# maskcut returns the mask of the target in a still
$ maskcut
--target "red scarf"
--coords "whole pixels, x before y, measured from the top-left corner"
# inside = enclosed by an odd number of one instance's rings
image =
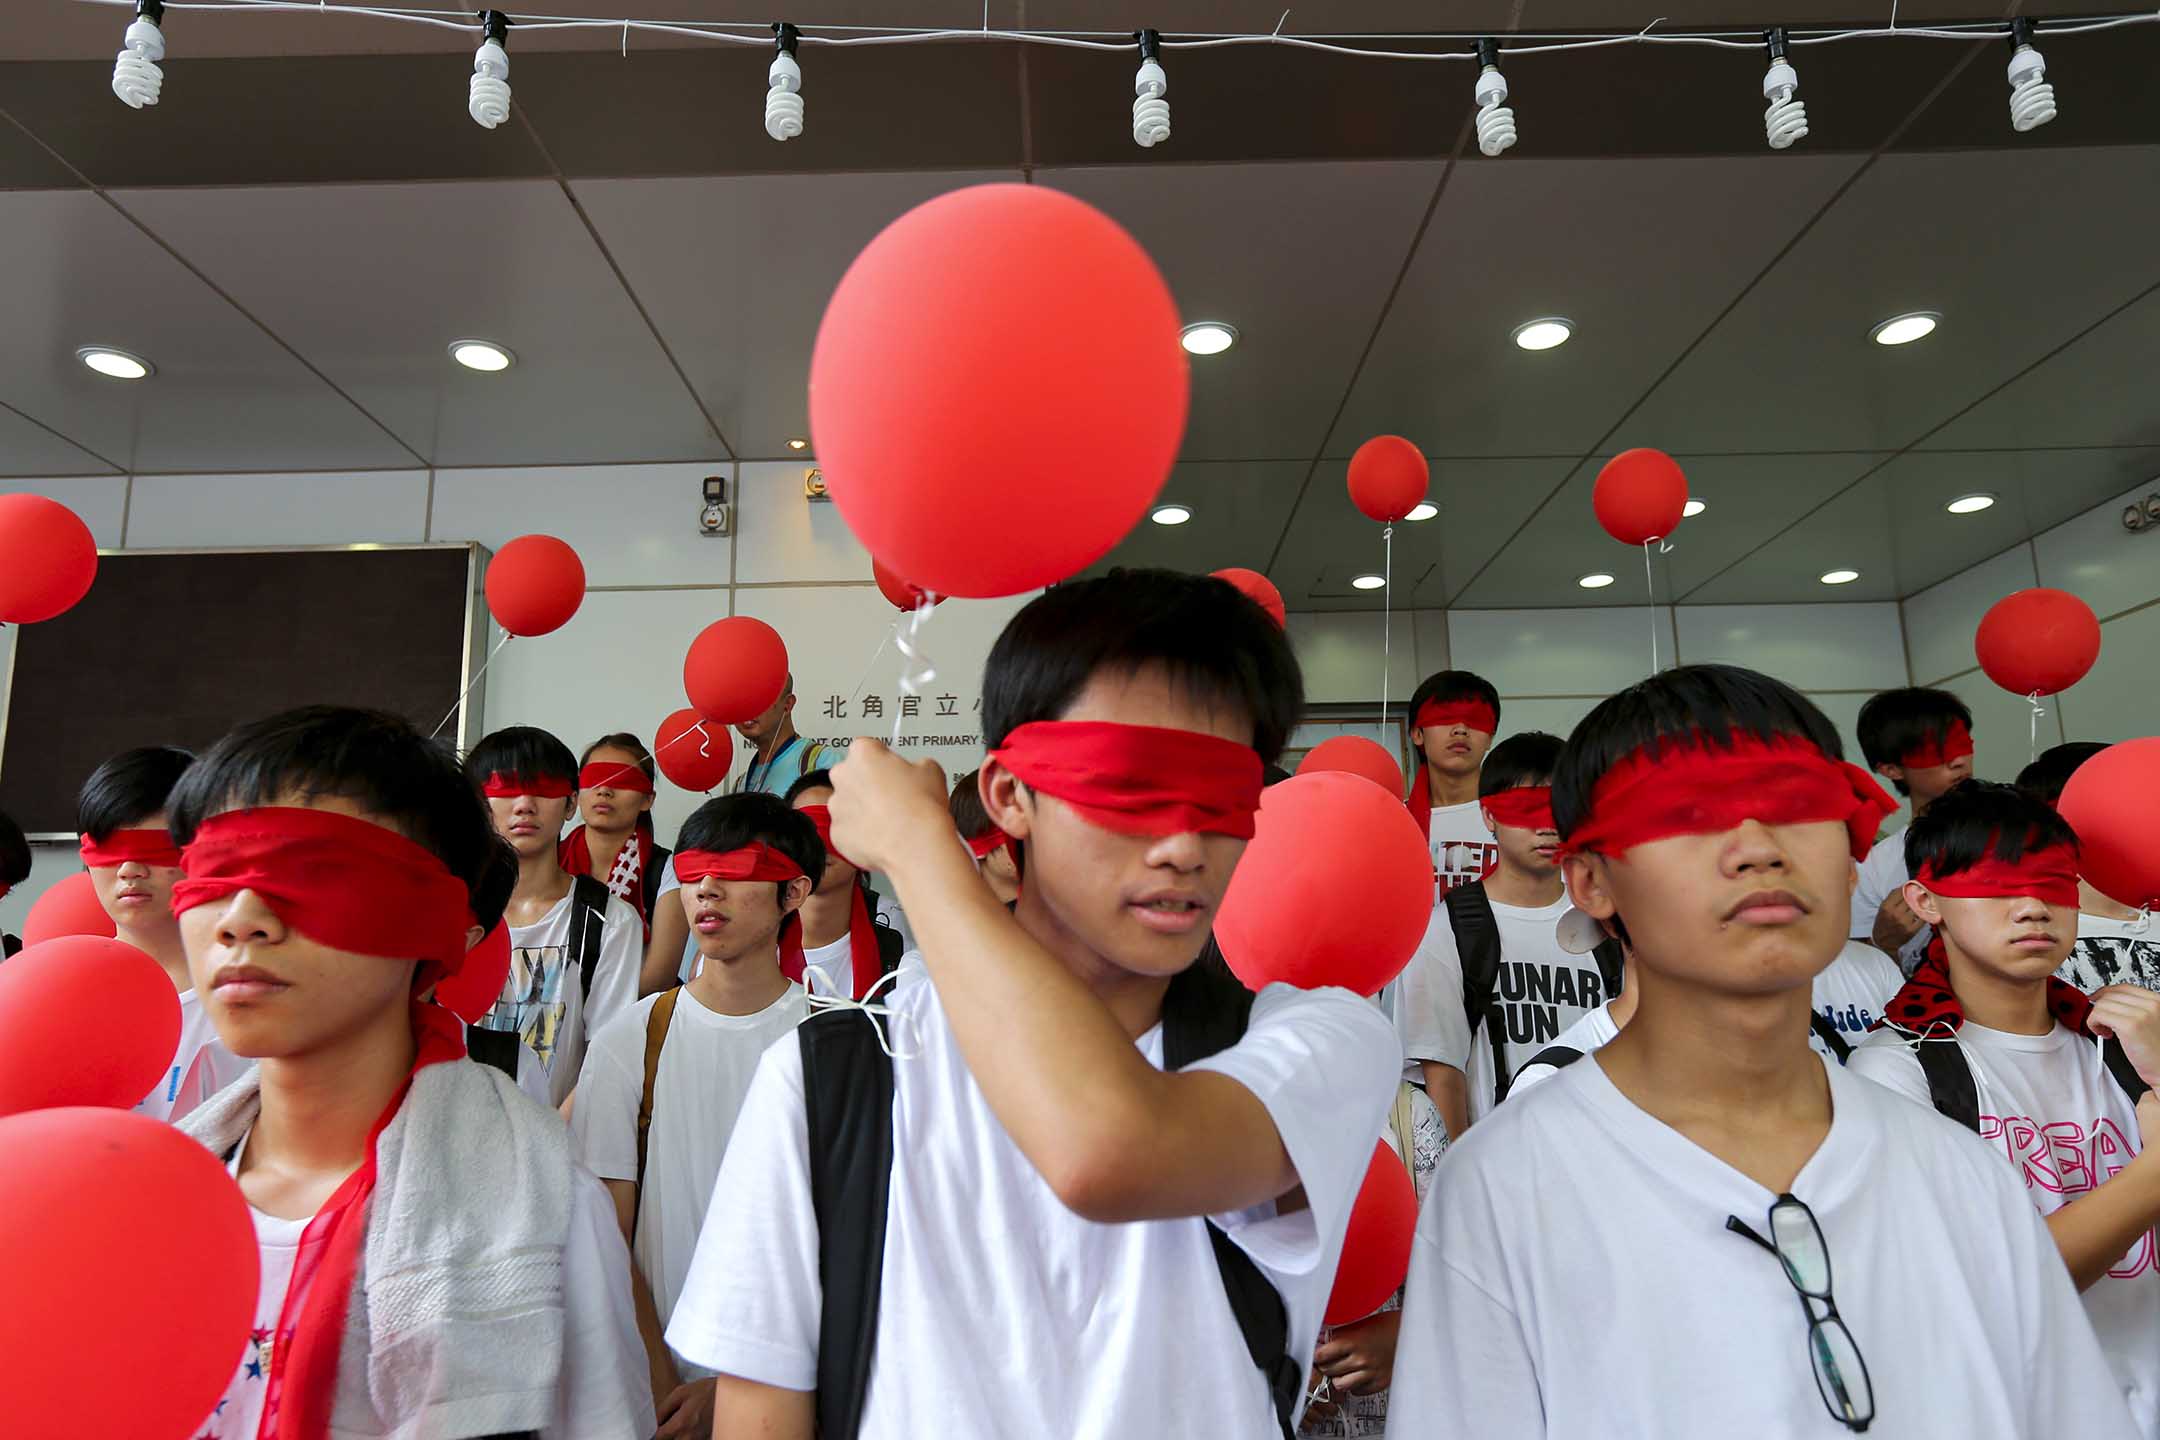
[[[1412,720],[1412,728],[1417,730],[1444,729],[1462,725],[1490,736],[1497,730],[1497,712],[1481,698],[1470,697],[1450,701],[1428,700],[1420,706]],[[1406,805],[1417,825],[1420,835],[1430,836],[1431,793],[1429,768],[1421,751],[1418,757],[1417,770]]]
[[[1900,756],[1899,764],[1906,769],[1924,769],[1940,767],[1974,754],[1974,743],[1967,723],[1960,719],[1954,719],[1941,730],[1931,731],[1916,745]]]
[[[827,851],[858,872],[858,878],[851,888],[853,892],[849,928],[852,991],[854,999],[862,999],[882,975],[882,963],[873,919],[858,867],[832,844],[830,811],[828,806],[802,806],[799,812],[810,819]],[[801,981],[807,964],[799,924],[782,937],[781,968],[790,980]]]
[[[1998,837],[1991,837],[1989,852],[1973,864],[1949,874],[1940,873],[1931,862],[1925,864],[1911,877],[1935,894],[1955,898],[1997,898],[2034,897],[2054,907],[2076,913],[2079,904],[2077,847],[2060,844],[2027,849],[2017,862],[2000,859],[1993,851]]]
[[[1252,838],[1263,781],[1263,764],[1251,746],[1192,731],[1101,722],[1040,721],[1018,726],[991,755],[1036,792],[1061,800],[1087,822],[1121,834],[1162,836],[1193,832]]]
[[[169,830],[161,828],[114,829],[99,840],[86,833],[80,836],[79,848],[83,863],[90,868],[117,867],[130,861],[137,861],[152,867],[177,868],[182,864],[180,848],[173,843]]]
[[[650,872],[655,844],[648,814],[640,816],[631,838],[624,845],[632,861],[626,872],[619,857],[608,878],[610,891],[628,902],[643,920],[646,941],[650,941],[651,922],[646,913],[643,891],[644,879]],[[558,861],[565,873],[573,876],[593,874],[593,861],[585,824],[580,824],[559,844]],[[623,888],[618,889],[614,883],[617,875],[623,876]]]
[[[1939,934],[1930,942],[1923,960],[1903,987],[1889,1001],[1882,1016],[1871,1028],[1891,1027],[1924,1038],[1941,1026],[1956,1031],[1967,1017],[1950,986],[1945,945]],[[2047,1005],[2054,1018],[2075,1032],[2090,1038],[2089,1018],[2092,1007],[2090,998],[2074,986],[2051,975],[2046,982]]]
[[[1534,831],[1555,830],[1556,826],[1551,803],[1551,790],[1549,786],[1521,786],[1499,791],[1481,798],[1480,804],[1497,825]]]
[[[570,779],[558,776],[533,776],[505,775],[500,772],[491,772],[481,786],[482,793],[489,798],[515,798],[528,795],[540,798],[568,798],[574,791]]]

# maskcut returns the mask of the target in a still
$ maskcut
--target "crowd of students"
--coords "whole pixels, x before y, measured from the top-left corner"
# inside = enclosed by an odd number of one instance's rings
[[[1236,982],[1209,928],[1303,707],[1300,671],[1278,626],[1225,582],[1138,570],[1052,588],[1009,623],[985,665],[982,767],[959,781],[862,740],[839,767],[793,731],[790,694],[742,730],[756,760],[663,846],[651,826],[654,758],[630,733],[571,748],[531,726],[496,730],[460,760],[394,715],[319,706],[241,725],[201,755],[155,748],[114,756],[82,787],[82,858],[119,935],[163,967],[183,1002],[180,1049],[142,1111],[174,1122],[227,1163],[253,1213],[264,1275],[254,1330],[202,1438],[350,1436],[1588,1436],[2160,1436],[2160,1163],[2145,1143],[2160,1118],[2160,932],[2077,879],[2077,841],[2052,804],[2092,744],[2051,749],[2008,786],[1971,779],[1971,714],[1943,690],[1892,690],[1861,711],[1862,768],[1813,704],[1773,678],[1720,665],[1670,669],[1602,702],[1567,736],[1500,732],[1500,695],[1478,675],[1444,670],[1412,696],[1410,805],[1434,859],[1433,916],[1399,981],[1377,997]],[[1420,1205],[1408,1282],[1377,1314],[1328,1329],[1321,1317],[1376,1139],[1403,1158]],[[512,962],[496,1003],[469,1030],[431,999],[500,920]],[[19,831],[0,824],[0,888],[29,872]],[[1879,841],[1887,783],[1910,801],[1911,825]]]

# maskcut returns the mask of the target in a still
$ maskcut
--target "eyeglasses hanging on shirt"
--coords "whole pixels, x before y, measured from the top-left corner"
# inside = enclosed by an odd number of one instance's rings
[[[1876,1416],[1872,1388],[1864,1358],[1833,1300],[1831,1263],[1823,1233],[1809,1206],[1788,1192],[1769,1207],[1768,1223],[1772,1239],[1768,1240],[1737,1216],[1727,1216],[1726,1227],[1773,1254],[1799,1297],[1808,1320],[1807,1345],[1819,1393],[1832,1417],[1854,1433],[1865,1433]]]

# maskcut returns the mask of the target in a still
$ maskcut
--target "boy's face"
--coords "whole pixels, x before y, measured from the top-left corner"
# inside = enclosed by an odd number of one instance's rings
[[[856,882],[858,872],[831,847],[827,845],[825,866],[815,885],[815,893],[822,896],[845,892],[846,887]],[[793,803],[796,809],[830,805],[832,791],[828,788],[812,788],[799,795]]]
[[[810,881],[804,877],[781,884],[768,880],[727,881],[707,876],[693,886],[679,887],[683,909],[700,955],[709,961],[724,963],[756,955],[777,960],[777,937],[783,917],[799,908],[810,892]]]
[[[1926,767],[1909,767],[1886,763],[1877,767],[1878,772],[1894,782],[1903,780],[1915,809],[1923,809],[1956,785],[1972,777],[1972,755],[1965,755],[1945,764]]]
[[[486,797],[496,830],[523,860],[557,848],[570,801],[568,797],[549,798],[530,795]]]
[[[1772,993],[1806,985],[1837,956],[1849,927],[1849,901],[1857,880],[1847,825],[1833,820],[1772,827],[1752,819],[1724,833],[1673,836],[1632,847],[1619,856],[1575,855],[1564,862],[1573,904],[1601,921],[1619,914],[1645,972],[1675,979],[1707,991],[1736,995]]]
[[[2077,914],[2034,897],[1956,897],[1936,895],[1917,882],[1908,882],[1904,888],[1906,902],[1920,919],[1938,929],[1950,951],[1993,977],[2016,982],[2039,982],[2054,974],[2074,946],[2077,930]]]
[[[1478,773],[1493,739],[1493,733],[1472,728],[1465,724],[1457,723],[1412,730],[1411,740],[1432,767],[1443,774],[1455,777],[1469,777]]]
[[[90,867],[88,871],[97,897],[122,938],[137,937],[148,947],[162,948],[176,935],[176,923],[170,909],[171,890],[184,873],[179,867],[155,866],[131,859],[117,866]],[[129,829],[167,829],[167,815],[162,811],[130,823]]]
[[[1484,820],[1495,839],[1502,866],[1517,874],[1542,881],[1551,879],[1559,870],[1559,836],[1556,828],[1530,829],[1499,824],[1489,810],[1484,812]]]
[[[288,927],[262,896],[249,889],[189,909],[177,919],[193,984],[225,1046],[241,1058],[287,1058],[314,1053],[397,1015],[401,1021],[408,1015],[416,963],[338,951]],[[397,829],[346,797],[292,793],[271,800],[273,806],[333,811],[389,829]]]

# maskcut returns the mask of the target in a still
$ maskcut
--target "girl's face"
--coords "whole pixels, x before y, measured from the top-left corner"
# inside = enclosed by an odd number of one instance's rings
[[[639,817],[650,808],[653,797],[638,790],[601,785],[581,788],[576,797],[581,820],[591,829],[604,832],[621,832],[634,828]],[[637,756],[619,747],[601,746],[592,751],[585,764],[620,767],[626,777],[633,775],[641,781],[645,778]]]

